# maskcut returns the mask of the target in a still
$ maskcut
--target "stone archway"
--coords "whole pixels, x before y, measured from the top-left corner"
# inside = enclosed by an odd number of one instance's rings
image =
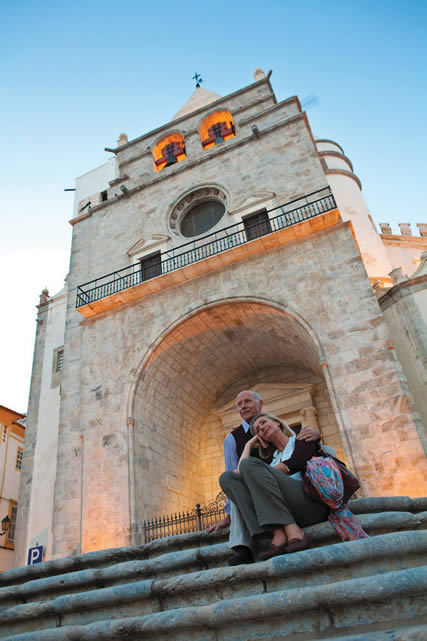
[[[260,302],[223,302],[203,308],[181,322],[160,339],[143,366],[135,389],[133,413],[135,420],[135,456],[134,460],[136,519],[140,521],[157,515],[193,508],[196,502],[208,502],[218,493],[218,475],[223,469],[223,433],[219,408],[232,401],[238,390],[262,384],[313,386],[313,400],[320,429],[329,442],[342,454],[342,446],[322,371],[319,352],[314,339],[298,320],[282,309]]]

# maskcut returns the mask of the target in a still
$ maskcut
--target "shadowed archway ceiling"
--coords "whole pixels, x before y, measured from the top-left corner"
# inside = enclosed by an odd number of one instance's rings
[[[317,350],[310,337],[298,322],[281,311],[270,306],[257,303],[234,302],[220,305],[201,311],[182,323],[168,334],[155,349],[142,375],[142,383],[146,400],[153,397],[160,388],[176,395],[181,389],[184,395],[196,396],[200,415],[212,406],[218,397],[235,381],[251,372],[268,367],[288,365],[310,370],[314,373],[322,375]]]

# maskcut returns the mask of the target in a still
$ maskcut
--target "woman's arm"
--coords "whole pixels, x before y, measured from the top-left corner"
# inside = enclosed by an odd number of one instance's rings
[[[253,437],[246,443],[240,458],[239,461],[238,468],[237,472],[239,470],[240,464],[243,460],[250,457],[252,448],[256,448],[265,445],[264,442],[259,439],[258,435],[256,435]]]

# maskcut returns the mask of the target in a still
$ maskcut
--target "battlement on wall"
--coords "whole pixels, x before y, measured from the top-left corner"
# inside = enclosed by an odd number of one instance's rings
[[[401,236],[413,236],[411,227],[411,223],[399,223],[400,233]],[[390,223],[381,223],[379,224],[382,235],[400,235],[398,234],[393,234]],[[427,238],[427,224],[421,223],[416,223],[419,232],[419,236]]]

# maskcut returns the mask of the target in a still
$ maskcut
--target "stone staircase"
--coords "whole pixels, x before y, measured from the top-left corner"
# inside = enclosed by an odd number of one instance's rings
[[[193,533],[165,538],[140,546],[106,550],[14,569],[0,575],[0,639],[7,641],[262,641],[310,641],[314,640],[355,641],[427,641],[427,498],[380,497],[351,500],[351,508],[359,517],[370,538],[359,541],[340,543],[329,523],[320,523],[305,530],[314,537],[315,548],[291,555],[285,555],[251,565],[230,567],[226,564],[229,554],[226,531]]]

